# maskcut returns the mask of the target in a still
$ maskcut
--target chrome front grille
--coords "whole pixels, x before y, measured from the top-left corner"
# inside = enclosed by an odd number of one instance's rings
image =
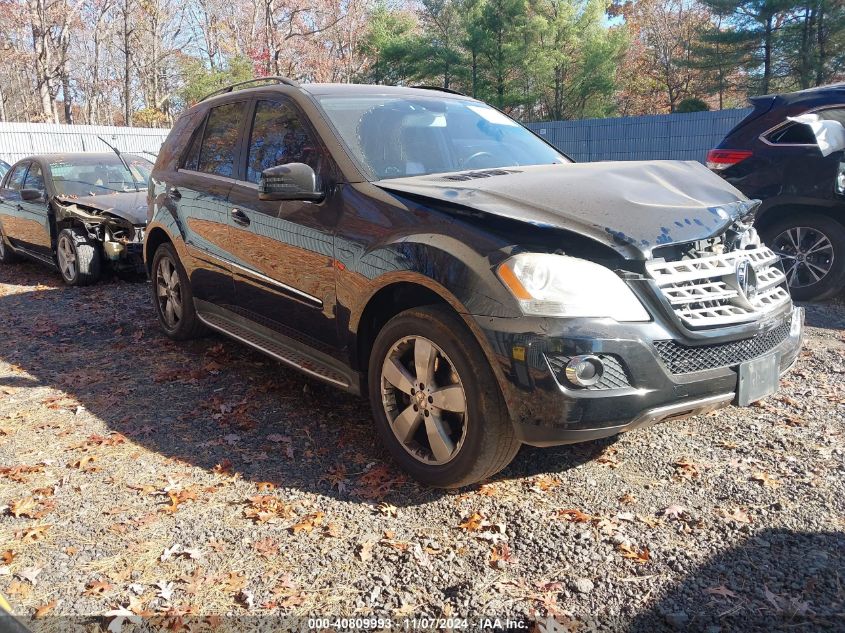
[[[754,320],[788,302],[790,298],[783,273],[777,265],[779,258],[770,248],[761,245],[754,248],[673,261],[655,260],[646,263],[647,271],[682,322],[691,328],[727,325]],[[745,292],[737,269],[743,260],[747,261],[753,281]]]

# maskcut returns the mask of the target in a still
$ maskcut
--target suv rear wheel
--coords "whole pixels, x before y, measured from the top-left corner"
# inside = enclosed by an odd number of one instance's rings
[[[377,428],[389,452],[403,468],[423,484],[449,488],[469,485],[497,473],[512,460],[519,448],[507,411],[491,368],[471,333],[457,315],[438,305],[404,311],[391,319],[380,332],[373,346],[369,370],[369,393]]]
[[[152,265],[152,285],[153,301],[160,325],[167,335],[174,340],[187,340],[201,336],[208,331],[198,317],[194,306],[192,292],[187,274],[171,244],[163,243],[157,249],[154,255]]]
[[[765,226],[761,232],[765,243],[781,257],[793,299],[802,301],[826,299],[841,291],[845,285],[845,227],[827,216],[816,214],[796,215]]]

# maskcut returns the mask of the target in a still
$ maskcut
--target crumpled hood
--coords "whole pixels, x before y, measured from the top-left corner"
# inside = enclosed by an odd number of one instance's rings
[[[102,195],[74,197],[56,196],[56,199],[65,204],[78,204],[101,211],[110,213],[126,220],[137,226],[147,225],[147,190],[142,190],[137,192],[116,192]]]
[[[605,162],[517,167],[500,170],[482,170],[380,180],[373,184],[387,191],[422,196],[537,225],[569,230],[593,239],[612,248],[629,259],[647,259],[651,257],[651,249],[661,245],[699,240],[719,234],[737,219],[749,213],[757,203],[749,200],[738,190],[698,162],[670,161],[631,162]],[[469,174],[482,174],[486,172],[500,173],[487,177],[464,178]]]

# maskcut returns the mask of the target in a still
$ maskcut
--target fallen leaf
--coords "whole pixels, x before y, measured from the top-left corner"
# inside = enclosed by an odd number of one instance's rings
[[[278,555],[279,551],[279,545],[271,538],[267,537],[253,543],[253,547],[259,554],[268,559],[270,559]]]
[[[12,515],[17,518],[24,516],[31,518],[36,518],[32,515],[36,514],[37,503],[35,499],[31,497],[27,497],[22,499],[12,501],[9,505],[9,510]]]
[[[39,619],[43,618],[50,612],[54,609],[58,602],[57,600],[54,600],[37,608],[34,613],[33,619]]]
[[[35,586],[37,583],[37,579],[38,575],[42,572],[43,568],[39,567],[28,567],[21,570],[15,574],[18,577],[23,580],[27,580],[31,585]]]
[[[679,477],[688,479],[700,477],[700,467],[687,457],[683,457],[674,462],[674,465],[676,469],[676,473]]]
[[[394,505],[385,502],[381,502],[378,507],[378,511],[388,517],[398,517],[398,508]]]
[[[637,501],[636,497],[632,493],[627,493],[617,500],[623,504],[627,505],[631,505],[636,503]]]
[[[459,528],[469,532],[478,531],[481,527],[482,522],[484,518],[480,513],[476,512],[470,516],[464,519],[458,526]]]
[[[687,512],[686,508],[680,505],[676,504],[671,504],[671,505],[663,509],[660,514],[666,518],[671,519],[680,520],[683,514]]]
[[[556,514],[572,522],[590,522],[594,517],[577,509],[565,509],[563,510],[558,510]]]
[[[623,558],[629,559],[640,564],[644,564],[650,560],[650,553],[647,547],[644,547],[639,551],[634,550],[631,546],[625,543],[618,545],[618,549],[622,555]]]
[[[747,512],[740,508],[735,508],[729,511],[721,508],[716,509],[717,516],[727,519],[732,520],[738,523],[750,524],[752,521]]]
[[[15,533],[15,537],[26,543],[34,542],[42,538],[48,529],[52,528],[52,525],[42,525],[38,526],[33,526]]]
[[[89,583],[86,587],[86,589],[83,593],[84,596],[101,596],[110,591],[114,588],[113,585],[103,581],[95,581]]]
[[[161,580],[155,583],[155,586],[160,590],[156,593],[158,597],[170,603],[174,589],[174,583]]]
[[[309,533],[314,530],[314,528],[322,524],[325,516],[324,512],[316,512],[308,515],[290,528],[294,534],[301,532]]]
[[[256,485],[259,492],[270,492],[276,488],[275,484],[268,482],[258,482]]]

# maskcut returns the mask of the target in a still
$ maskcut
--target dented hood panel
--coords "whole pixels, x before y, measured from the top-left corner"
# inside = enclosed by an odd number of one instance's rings
[[[507,174],[456,181],[448,179],[449,174],[407,177],[377,181],[374,185],[391,192],[421,196],[536,225],[558,228],[584,235],[610,247],[629,259],[646,259],[651,257],[651,249],[662,245],[693,241],[719,234],[737,219],[747,214],[755,206],[741,192],[699,163],[678,161],[631,161],[513,167]],[[457,172],[451,175],[484,172]]]
[[[76,204],[112,214],[128,221],[137,226],[146,225],[147,221],[147,190],[135,192],[117,192],[103,195],[74,197],[58,196],[55,198],[64,204]]]

